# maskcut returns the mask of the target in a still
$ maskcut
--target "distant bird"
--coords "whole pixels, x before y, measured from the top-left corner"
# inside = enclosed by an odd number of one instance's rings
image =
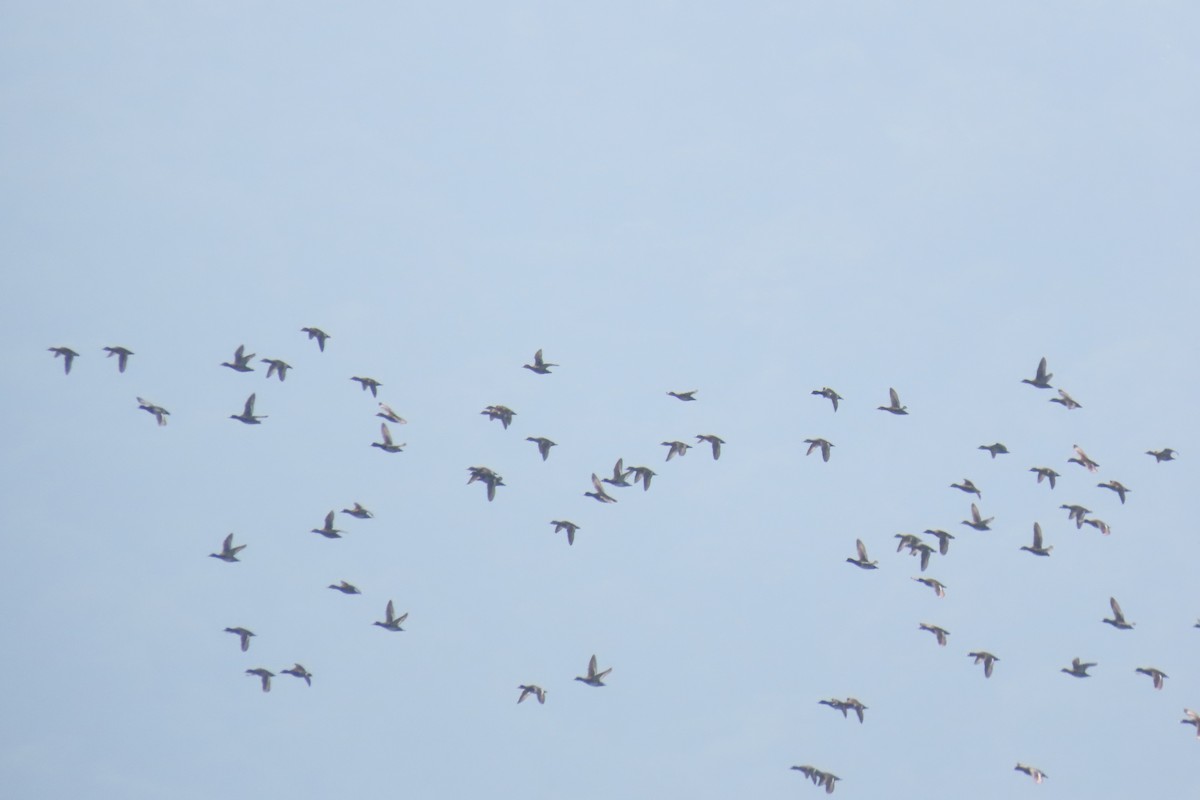
[[[235,547],[232,544],[234,534],[230,533],[223,541],[222,550],[218,553],[210,553],[209,556],[231,563],[240,561],[236,555],[247,546],[243,544]]]
[[[536,444],[543,461],[547,460],[551,447],[556,446],[556,443],[545,437],[526,437],[526,441],[530,441]]]
[[[720,458],[721,449],[721,445],[725,444],[724,440],[715,435],[709,434],[697,435],[696,438],[698,441],[707,442],[711,445],[713,459],[716,460]]]
[[[950,634],[945,629],[938,626],[925,623],[919,623],[919,629],[933,633],[939,646],[946,646],[947,642],[947,638]]]
[[[1077,529],[1081,528],[1085,521],[1085,515],[1091,511],[1080,505],[1074,504],[1064,504],[1059,507],[1068,510],[1068,518],[1075,520]]]
[[[900,533],[893,536],[899,540],[896,551],[898,553],[907,547],[910,551],[910,553],[914,552],[916,547],[921,543],[920,538],[914,534],[906,533]]]
[[[281,670],[281,674],[288,674],[304,680],[308,686],[311,686],[311,681],[312,673],[308,672],[300,663],[295,663],[293,667]]]
[[[545,699],[546,691],[540,686],[533,684],[527,685],[519,685],[518,688],[521,692],[517,702],[519,704],[525,700],[527,696],[534,695],[540,704],[545,704]]]
[[[698,390],[691,390],[686,392],[679,392],[671,391],[667,392],[668,395],[676,398],[682,401],[695,401],[696,399],[695,395]]]
[[[907,415],[907,406],[901,406],[898,394],[894,388],[889,388],[890,405],[877,407],[877,410],[883,410],[896,415]]]
[[[359,519],[365,519],[372,518],[373,514],[359,503],[355,502],[352,508],[348,509],[344,508],[341,512]]]
[[[323,528],[312,529],[311,532],[319,534],[327,538],[341,538],[341,531],[333,527],[334,517],[334,511],[330,510],[326,516],[324,522]]]
[[[1200,714],[1193,710],[1185,707],[1184,710],[1185,718],[1179,721],[1183,724],[1189,724],[1195,726],[1197,733],[1197,738],[1200,738]]]
[[[230,418],[237,420],[245,424],[261,424],[260,420],[268,417],[266,415],[258,416],[254,415],[254,408],[256,397],[256,393],[251,393],[245,402],[244,409],[241,415],[230,415]]]
[[[1052,388],[1049,381],[1054,375],[1047,372],[1047,362],[1044,356],[1040,361],[1034,379],[1022,379],[1022,382],[1033,386],[1040,389],[1045,389]]]
[[[320,329],[315,327],[306,327],[301,329],[301,332],[307,333],[309,340],[316,339],[318,343],[320,351],[324,352],[326,340],[332,337]]]
[[[79,353],[66,346],[50,347],[47,351],[54,352],[54,358],[63,357],[64,361],[64,374],[69,374],[73,363],[74,358],[78,357]]]
[[[515,416],[516,412],[504,405],[490,405],[480,412],[481,414],[489,417],[489,420],[500,420],[504,429],[507,429],[512,422],[513,416]]]
[[[164,426],[168,423],[166,417],[170,415],[169,411],[140,397],[136,397],[139,404],[138,409],[146,411],[154,416],[159,426]]]
[[[602,503],[617,503],[616,499],[607,494],[603,486],[602,482],[594,472],[591,477],[592,483],[595,489],[595,492],[585,492],[584,495],[591,497]]]
[[[363,391],[369,390],[373,397],[377,397],[377,389],[384,384],[371,377],[365,377],[355,376],[351,378],[351,381],[359,382]]]
[[[588,669],[586,677],[575,677],[575,679],[593,687],[599,687],[604,686],[603,679],[612,671],[611,667],[602,671],[597,671],[597,659],[593,653],[589,662]]]
[[[1033,542],[1032,546],[1021,546],[1020,550],[1027,551],[1038,556],[1049,556],[1053,546],[1047,547],[1043,547],[1043,535],[1039,523],[1035,522],[1033,528]]]
[[[250,360],[255,356],[254,352],[248,355],[244,354],[244,345],[239,345],[234,354],[234,360],[232,363],[228,362],[222,362],[221,366],[225,366],[240,372],[246,372],[255,371],[249,365]]]
[[[1064,390],[1058,388],[1059,397],[1050,399],[1049,402],[1056,403],[1064,406],[1068,410],[1078,409],[1083,406],[1075,400]]]
[[[1127,493],[1132,491],[1116,480],[1111,480],[1105,483],[1100,483],[1096,485],[1101,488],[1107,488],[1117,493],[1123,505],[1125,502]]]
[[[828,387],[824,387],[820,390],[815,390],[810,393],[830,400],[832,404],[835,413],[838,409],[838,404],[839,400],[843,399],[836,391]]]
[[[984,666],[984,673],[986,678],[991,678],[993,671],[994,663],[1001,659],[986,651],[968,652],[968,656],[975,659],[974,663],[978,664],[982,662]]]
[[[1080,521],[1079,528],[1084,524],[1090,525],[1095,528],[1103,535],[1110,535],[1112,530],[1110,525],[1104,521],[1097,518],[1087,518]]]
[[[1165,448],[1158,451],[1146,451],[1146,454],[1154,456],[1156,460],[1156,463],[1175,460],[1176,453],[1178,452],[1170,448]]]
[[[974,494],[981,499],[981,492],[970,479],[964,478],[962,482],[951,484],[950,487],[958,489],[966,493]]]
[[[860,724],[864,722],[864,711],[869,709],[862,702],[853,697],[849,697],[843,703],[844,709],[843,714],[847,710],[854,710]]]
[[[817,769],[807,765],[801,766],[792,766],[791,769],[799,771],[816,785],[825,788],[827,794],[834,791],[835,782],[841,779],[837,776]]]
[[[837,711],[841,711],[845,718],[846,713],[843,701],[836,698],[833,698],[829,700],[822,700],[818,701],[818,704],[826,705]]]
[[[468,485],[478,480],[485,484],[487,491],[487,497],[489,502],[494,500],[496,487],[505,485],[502,476],[487,467],[473,467],[467,468],[471,475],[468,481]]]
[[[861,539],[856,539],[857,558],[847,558],[846,561],[857,566],[862,569],[877,569],[877,561],[870,561],[868,557],[866,548]]]
[[[972,520],[965,520],[961,523],[979,531],[985,531],[990,530],[989,523],[994,520],[994,517],[983,519],[976,504],[972,502],[971,507]]]
[[[528,364],[523,365],[524,368],[528,369],[537,374],[550,374],[550,367],[560,366],[557,364],[544,362],[542,349],[538,349],[534,355],[534,362],[532,365]]]
[[[226,627],[223,632],[232,633],[239,636],[241,649],[243,652],[247,651],[250,643],[250,638],[255,636],[256,634],[242,627]]]
[[[386,422],[381,424],[381,442],[371,443],[371,446],[377,447],[386,452],[391,453],[401,452],[407,443],[396,444],[394,443]]]
[[[1096,666],[1096,663],[1090,662],[1083,662],[1077,657],[1072,660],[1071,668],[1062,668],[1060,671],[1068,674],[1074,677],[1081,678],[1092,677],[1086,672],[1090,668]]]
[[[805,456],[811,455],[814,451],[819,448],[821,452],[822,460],[828,463],[830,456],[830,450],[835,445],[823,438],[803,440],[809,445]]]
[[[936,579],[921,577],[913,577],[912,579],[933,589],[937,597],[944,598],[946,586]]]
[[[929,564],[931,556],[934,551],[933,547],[923,542],[918,542],[910,548],[910,555],[920,557],[920,568],[923,573],[926,570]]]
[[[641,480],[644,491],[648,490],[651,480],[657,473],[653,472],[650,468],[642,466],[635,466],[628,468],[632,475],[634,485]]]
[[[1048,777],[1044,772],[1037,768],[1021,763],[1017,763],[1013,770],[1022,772],[1030,776],[1036,784],[1040,784]]]
[[[1136,673],[1144,674],[1151,677],[1154,689],[1161,690],[1164,684],[1164,679],[1170,677],[1157,668],[1151,667],[1140,667],[1135,669]]]
[[[385,403],[381,402],[379,404],[380,411],[375,415],[396,424],[407,424],[407,420],[401,417],[389,406]]]
[[[404,630],[401,625],[407,618],[408,612],[396,617],[393,600],[389,599],[385,609],[385,617],[383,621],[374,621],[373,625],[381,627],[392,632],[400,632]]]
[[[348,595],[354,595],[361,594],[361,591],[355,586],[344,580],[342,580],[338,585],[331,584],[327,588],[333,589]]]
[[[926,529],[923,533],[935,536],[938,541],[938,548],[941,555],[947,555],[949,546],[949,542],[955,538],[952,534],[940,529]]]
[[[1114,627],[1121,630],[1128,630],[1133,628],[1135,623],[1127,622],[1119,605],[1115,597],[1110,597],[1110,604],[1113,614],[1113,619],[1106,618],[1101,621]]]
[[[569,545],[573,545],[576,531],[582,527],[570,521],[562,520],[555,520],[550,523],[555,526],[554,533],[556,534],[564,530],[566,531]]]
[[[287,370],[293,367],[280,359],[268,359],[264,358],[259,360],[263,363],[268,364],[268,370],[265,377],[269,380],[273,375],[277,374],[280,382],[285,381]]]
[[[1073,464],[1078,464],[1090,473],[1094,473],[1100,464],[1087,457],[1087,453],[1078,445],[1073,445],[1076,453],[1076,458],[1068,458],[1066,463]]]
[[[246,669],[245,674],[256,676],[260,678],[263,692],[270,692],[270,680],[275,674],[264,668]]]
[[[670,448],[665,461],[669,461],[676,455],[682,456],[686,455],[687,450],[692,446],[677,440],[675,441],[669,441],[661,442],[662,446],[666,446]]]
[[[1037,474],[1037,483],[1042,483],[1043,479],[1048,480],[1050,488],[1053,490],[1056,485],[1056,478],[1061,475],[1049,467],[1035,467],[1028,470]]]
[[[607,483],[616,487],[628,487],[632,485],[627,479],[631,471],[625,469],[623,463],[623,458],[619,458],[614,465],[612,478],[606,478],[602,479],[602,483]]]
[[[999,454],[1009,454],[1009,449],[1003,444],[998,442],[990,445],[982,445],[977,448],[989,452],[993,460]]]
[[[107,346],[102,349],[108,353],[106,357],[110,358],[114,355],[118,357],[118,369],[120,373],[124,373],[126,369],[129,356],[134,354],[133,351],[121,346],[117,346],[109,347]]]

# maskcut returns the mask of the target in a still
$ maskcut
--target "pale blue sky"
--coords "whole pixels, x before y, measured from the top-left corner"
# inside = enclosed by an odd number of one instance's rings
[[[1177,721],[1200,701],[1198,546],[1187,500],[1196,482],[1196,340],[1200,13],[1192,3],[603,3],[6,3],[0,4],[0,307],[10,333],[1,357],[5,557],[1,560],[0,783],[23,797],[419,797],[638,798],[819,797],[791,765],[812,764],[841,776],[836,796],[961,798],[1186,796],[1199,790],[1196,737]],[[946,527],[959,538],[927,571],[950,587],[944,600],[912,581],[917,562],[894,552],[894,534]],[[620,489],[614,506],[581,496],[620,457],[658,472],[650,490]],[[409,425],[392,427],[405,453],[379,453],[376,402],[348,378],[369,374]],[[295,366],[284,383],[219,367],[240,345]],[[1024,384],[1041,357],[1083,408],[1069,413]],[[660,442],[704,433],[728,441],[717,463],[700,447],[666,464]],[[947,487],[967,475],[980,485],[993,532],[964,528],[971,498]],[[1058,505],[1080,502],[1113,525],[1112,536],[1074,528]],[[265,695],[245,668],[311,669],[313,687],[283,675]],[[356,500],[376,513],[368,522],[338,514],[339,542],[308,532]],[[476,463],[504,474],[495,503],[465,477]],[[593,652],[614,671],[602,690],[575,683]],[[863,726],[817,700],[852,695],[870,706]],[[1048,560],[1020,552],[1037,520],[1056,549]],[[208,558],[228,532],[247,545],[239,565]],[[402,634],[375,629],[388,599],[410,615]],[[266,421],[253,429],[230,420],[253,390]],[[864,573],[843,562],[862,537],[881,569]],[[1110,595],[1119,598],[1135,630],[1103,626]],[[982,647],[1002,658],[989,681],[965,654]],[[520,368],[539,347],[560,367],[547,377]],[[1102,464],[1095,477],[1066,462],[1076,443]],[[498,402],[518,411],[508,431],[478,413]],[[1058,672],[1076,656],[1100,664],[1084,682]],[[136,352],[123,376],[100,348],[120,344]],[[81,352],[69,377],[46,349],[60,344]],[[136,407],[140,395],[172,411],[165,429]],[[836,443],[828,465],[802,449],[816,435]],[[546,705],[514,702],[527,681],[549,689]],[[221,629],[238,624],[258,633],[247,654]],[[1133,668],[1153,665],[1172,676],[1158,693]],[[827,384],[846,397],[839,413],[808,392]],[[548,523],[563,517],[582,525],[573,548]],[[1112,478],[1134,489],[1125,506],[1095,483]],[[1053,492],[1026,470],[1045,464],[1063,473]],[[324,354],[298,330],[312,324],[333,334]],[[1019,760],[1050,774],[1042,787],[1012,769]],[[911,415],[880,413],[894,385]],[[526,435],[559,442],[544,464]],[[1181,458],[1159,465],[1143,451],[1170,446]],[[345,578],[364,590],[354,598],[324,588]],[[1012,452],[993,461],[976,447],[997,440]],[[918,622],[950,629],[942,649]],[[691,389],[700,401],[682,404],[664,392]]]

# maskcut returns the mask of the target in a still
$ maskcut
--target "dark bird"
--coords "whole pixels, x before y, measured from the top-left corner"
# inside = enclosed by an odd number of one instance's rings
[[[1031,553],[1038,556],[1049,556],[1053,546],[1047,547],[1043,547],[1043,535],[1039,523],[1035,522],[1033,528],[1033,542],[1032,546],[1022,546],[1020,549]]]
[[[61,346],[48,348],[48,351],[53,352],[55,358],[62,356],[64,360],[64,373],[69,375],[74,359],[80,355],[69,347]]]
[[[941,555],[947,555],[949,546],[949,542],[955,538],[952,534],[940,529],[926,529],[923,533],[935,536],[938,541],[938,550]]]
[[[277,374],[280,382],[285,380],[287,371],[293,367],[280,359],[268,359],[264,358],[259,361],[268,364],[268,370],[265,377],[269,380],[272,376]]]
[[[597,671],[597,660],[594,654],[590,658],[586,677],[576,676],[575,680],[580,681],[590,686],[597,687],[604,686],[603,679],[612,671],[611,667],[602,671]]]
[[[115,346],[111,347],[105,347],[102,349],[108,353],[106,357],[110,358],[114,355],[118,357],[118,369],[120,373],[124,373],[126,369],[129,356],[134,354],[133,351],[121,346]]]
[[[319,534],[327,538],[341,538],[341,531],[333,527],[334,517],[334,511],[330,510],[326,516],[324,522],[323,528],[312,529],[311,532]]]
[[[934,551],[933,547],[923,542],[918,542],[910,548],[910,555],[920,557],[920,568],[923,573],[926,570],[929,564],[931,556]]]
[[[263,692],[270,692],[270,681],[274,674],[264,668],[246,669],[245,674],[256,676],[260,678]]]
[[[1096,666],[1096,663],[1090,662],[1083,662],[1077,657],[1072,660],[1071,668],[1062,668],[1060,671],[1075,677],[1080,678],[1092,677],[1086,672],[1090,668]]]
[[[361,591],[355,586],[343,580],[338,585],[331,584],[327,588],[333,589],[348,595],[356,595],[361,594]]]
[[[473,467],[467,468],[471,475],[468,481],[468,485],[478,480],[485,484],[487,491],[487,497],[489,502],[494,500],[496,487],[505,485],[502,476],[487,467]]]
[[[159,426],[164,426],[168,423],[166,417],[170,415],[169,411],[140,397],[136,397],[139,404],[138,409],[146,411],[154,416]]]
[[[372,394],[373,397],[377,397],[377,389],[384,384],[370,377],[365,377],[355,376],[351,378],[352,381],[359,382],[363,391],[369,390]]]
[[[978,449],[989,451],[993,460],[998,454],[1009,454],[1009,449],[1003,444],[998,442],[990,445],[982,445],[977,448]]]
[[[1077,529],[1081,528],[1085,521],[1085,515],[1091,511],[1080,505],[1074,504],[1064,504],[1059,507],[1068,510],[1068,518],[1075,520]]]
[[[912,579],[933,589],[938,598],[944,598],[946,586],[939,581],[935,579],[923,577],[913,577]]]
[[[985,531],[990,530],[989,523],[994,520],[994,517],[983,519],[975,503],[971,503],[971,520],[965,520],[961,523],[979,531]]]
[[[375,415],[396,424],[407,424],[407,420],[401,417],[389,406],[385,403],[381,402],[379,404],[380,411]]]
[[[894,388],[889,388],[890,405],[877,407],[877,410],[883,410],[896,415],[907,415],[907,406],[901,406],[898,394]]]
[[[1116,480],[1111,480],[1105,483],[1100,483],[1096,485],[1101,488],[1107,488],[1117,493],[1123,505],[1125,502],[1127,493],[1132,491]]]
[[[964,478],[962,482],[951,484],[950,487],[958,489],[966,493],[974,494],[981,499],[981,492],[970,479]]]
[[[947,637],[950,635],[948,631],[938,626],[925,623],[919,623],[919,629],[933,633],[939,646],[946,646],[947,642]]]
[[[573,545],[576,531],[582,527],[570,521],[562,520],[555,520],[550,523],[555,526],[554,533],[558,533],[564,530],[566,531],[569,545]]]
[[[921,542],[920,538],[914,534],[906,533],[900,533],[893,536],[899,540],[896,551],[898,553],[907,547],[911,554]]]
[[[685,392],[679,392],[671,391],[667,392],[668,395],[676,398],[682,401],[695,401],[696,399],[695,395],[698,390],[692,390]]]
[[[602,483],[607,483],[616,487],[628,487],[632,485],[627,479],[631,472],[625,469],[623,463],[623,458],[619,458],[614,466],[612,478],[606,478],[602,479]]]
[[[400,625],[409,617],[407,612],[400,616],[396,616],[393,601],[389,599],[385,609],[385,619],[382,621],[374,621],[373,625],[381,627],[392,632],[400,632],[404,630]]]
[[[246,400],[242,414],[238,415],[230,415],[230,418],[237,420],[245,424],[261,424],[260,420],[268,417],[266,415],[258,416],[254,415],[254,407],[256,398],[256,394],[252,392]]]
[[[595,492],[585,492],[584,495],[591,497],[602,503],[617,503],[616,499],[607,494],[601,481],[594,472],[591,477]]]
[[[1001,659],[986,651],[968,652],[968,656],[974,658],[975,665],[983,662],[985,678],[991,678],[993,671],[994,663]]]
[[[555,367],[560,365],[552,363],[545,362],[543,358],[543,352],[541,348],[534,354],[534,363],[522,365],[524,368],[528,369],[537,374],[550,374],[550,367]]]
[[[254,633],[242,627],[226,627],[223,632],[231,633],[239,636],[241,649],[243,652],[247,651],[250,643],[250,638],[256,635]]]
[[[281,670],[281,674],[288,674],[304,680],[308,686],[311,686],[311,680],[312,674],[305,669],[301,664],[295,663],[293,667]]]
[[[1178,452],[1170,448],[1165,448],[1158,451],[1146,451],[1146,454],[1154,456],[1156,460],[1156,463],[1175,460],[1176,453]]]
[[[1128,630],[1133,628],[1135,623],[1127,622],[1119,605],[1115,597],[1110,597],[1110,604],[1113,614],[1113,619],[1106,618],[1101,621],[1114,627],[1121,630]]]
[[[803,440],[809,445],[805,456],[811,455],[819,447],[823,462],[828,462],[830,457],[830,450],[835,445],[823,438]]]
[[[1047,372],[1047,362],[1044,356],[1040,361],[1034,379],[1022,379],[1022,382],[1033,386],[1040,389],[1046,389],[1051,388],[1050,380],[1054,375]]]
[[[1048,480],[1050,488],[1053,490],[1056,485],[1056,478],[1061,475],[1049,467],[1035,467],[1028,470],[1037,474],[1037,483],[1042,483],[1044,479]]]
[[[706,434],[704,435],[697,435],[696,438],[698,441],[707,442],[711,445],[713,458],[715,460],[720,459],[721,445],[726,443],[716,435]]]
[[[371,443],[371,446],[377,447],[386,452],[391,453],[401,452],[406,443],[396,444],[394,443],[386,422],[381,424],[381,442]]]
[[[801,766],[792,766],[791,769],[799,771],[816,785],[824,788],[828,794],[834,791],[835,782],[841,779],[837,776],[827,772],[822,771],[807,765]]]
[[[365,519],[372,518],[373,514],[359,503],[355,502],[352,508],[348,509],[344,508],[341,512],[359,519]]]
[[[848,697],[843,704],[844,709],[843,714],[847,710],[853,710],[858,718],[860,724],[864,722],[864,711],[869,709],[862,702],[852,697]]]
[[[686,455],[687,450],[692,446],[681,441],[668,441],[661,444],[670,448],[666,458],[667,462],[677,455],[682,456]]]
[[[218,553],[212,553],[208,555],[229,563],[241,561],[237,558],[237,554],[248,545],[239,545],[235,547],[232,544],[234,534],[230,533],[223,541],[222,550]]]
[[[1085,524],[1089,525],[1095,528],[1103,535],[1110,535],[1112,530],[1110,525],[1101,519],[1095,518],[1087,518],[1082,520],[1080,525]]]
[[[1013,770],[1022,772],[1030,776],[1036,784],[1040,784],[1048,777],[1044,772],[1037,768],[1021,763],[1017,763]]]
[[[634,485],[639,481],[642,483],[644,491],[648,490],[652,478],[657,474],[647,467],[641,466],[633,466],[628,469],[632,475]]]
[[[865,546],[861,539],[856,539],[857,558],[847,558],[846,561],[863,569],[877,569],[877,562],[869,560]]]
[[[1049,402],[1058,403],[1068,410],[1078,409],[1082,407],[1081,404],[1076,401],[1063,389],[1058,389],[1059,397],[1050,399]]]
[[[1179,721],[1183,724],[1189,724],[1195,726],[1197,733],[1197,738],[1200,738],[1200,713],[1188,708],[1184,708],[1185,718]]]
[[[1159,669],[1152,667],[1140,667],[1135,669],[1136,673],[1144,674],[1148,676],[1152,679],[1154,689],[1159,690],[1163,689],[1164,679],[1170,677]]]
[[[239,372],[246,372],[255,371],[249,365],[250,360],[255,356],[254,352],[248,355],[244,353],[244,345],[239,345],[234,354],[234,360],[232,363],[228,362],[222,362],[221,366],[225,366]]]
[[[304,327],[300,331],[307,333],[310,340],[315,339],[317,340],[320,351],[324,352],[326,340],[332,337],[320,329],[315,327]]]
[[[549,439],[544,437],[526,437],[526,441],[534,442],[536,444],[543,461],[547,460],[551,447],[556,446],[556,443]]]
[[[815,390],[810,393],[830,400],[835,412],[838,410],[838,404],[839,400],[843,399],[836,391],[828,387],[824,387],[820,390]]]
[[[540,704],[544,704],[545,700],[546,692],[542,687],[534,684],[528,685],[519,685],[518,688],[521,692],[517,702],[519,704],[525,700],[527,696],[534,695]]]
[[[479,413],[488,416],[489,420],[500,420],[504,429],[507,429],[512,422],[513,417],[517,414],[514,410],[502,405],[490,405]]]

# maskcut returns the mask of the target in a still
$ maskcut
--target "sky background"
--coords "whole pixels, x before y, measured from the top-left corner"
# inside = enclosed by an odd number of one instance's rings
[[[0,783],[20,797],[359,797],[696,798],[820,796],[790,765],[807,763],[839,775],[839,797],[1188,797],[1200,790],[1200,744],[1179,718],[1200,703],[1199,544],[1189,510],[1196,474],[1200,12],[1193,3],[616,2],[597,5],[550,3],[0,3],[0,303],[8,344],[0,353],[4,556],[1,560]],[[949,587],[944,600],[911,580],[920,570],[892,537],[942,527],[959,537],[927,570]],[[650,488],[614,490],[615,506],[582,496],[619,456],[658,472]],[[379,452],[376,401],[349,378],[368,374],[409,425],[391,427],[404,453]],[[1026,384],[1041,357],[1083,409],[1068,412]],[[701,446],[667,464],[661,442],[705,433],[727,440],[719,462]],[[268,695],[243,670],[298,662],[313,672],[313,687],[282,674]],[[966,476],[978,483],[992,532],[964,528],[972,498],[947,487]],[[1113,526],[1111,537],[1069,523],[1059,504],[1080,502]],[[308,532],[357,500],[375,519],[337,518],[341,541]],[[863,726],[816,702],[849,694],[869,706]],[[465,478],[474,464],[505,476],[494,503]],[[575,683],[593,652],[612,672],[604,689]],[[207,558],[230,531],[246,548],[238,565]],[[374,628],[390,598],[409,617],[402,634]],[[1022,552],[1036,520],[1055,549],[1048,560]],[[254,374],[219,367],[240,343],[257,355]],[[253,391],[266,421],[254,428],[230,420]],[[859,537],[881,568],[865,573],[845,563]],[[521,368],[539,347],[560,368],[543,377]],[[979,648],[1001,657],[990,681],[965,653]],[[508,431],[478,413],[492,403],[518,412]],[[1095,476],[1066,461],[1076,443],[1102,464]],[[46,348],[62,344],[81,352],[69,377]],[[1086,681],[1060,674],[1075,656],[1100,664]],[[164,429],[136,406],[139,395],[172,411]],[[803,454],[806,437],[835,443],[830,463]],[[264,356],[293,364],[285,383],[265,380]],[[892,385],[911,412],[906,418],[878,412]],[[111,344],[135,351],[125,375],[100,349]],[[514,702],[528,681],[548,689],[546,705]],[[1118,597],[1135,630],[1101,624]],[[223,627],[240,625],[258,634],[245,654]],[[324,354],[298,330],[315,324],[332,335]],[[581,525],[573,548],[548,523],[554,518]],[[1112,478],[1132,488],[1126,506],[1096,483]],[[1057,490],[1034,482],[1034,465],[1062,472]],[[808,393],[825,385],[845,396],[840,411]],[[1051,776],[1041,787],[1012,769],[1021,760]],[[526,435],[558,442],[545,464]],[[1180,460],[1157,465],[1145,450],[1176,448]],[[364,591],[350,598],[324,588],[345,578]],[[1159,693],[1135,666],[1171,675]],[[1000,441],[1012,452],[993,460],[977,446]],[[952,631],[940,649],[920,621]],[[699,402],[682,404],[664,393],[693,389]]]

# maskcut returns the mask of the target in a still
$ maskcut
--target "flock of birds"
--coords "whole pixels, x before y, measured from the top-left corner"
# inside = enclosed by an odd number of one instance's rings
[[[591,474],[591,490],[582,494],[604,504],[619,502],[609,491],[638,485],[648,491],[656,473],[647,466],[627,466],[618,458],[609,477]],[[930,528],[922,532],[931,539],[908,533],[895,534],[897,550],[917,558],[923,574],[936,557],[945,557],[955,536],[946,530]],[[960,523],[976,531],[989,531],[993,517],[984,517],[977,503],[982,502],[982,490],[967,477],[949,487],[971,495],[970,516]],[[395,442],[388,424],[404,425],[407,421],[384,402],[379,402],[380,440],[370,445],[388,453],[402,452],[406,444]],[[1082,504],[1061,504],[1078,530],[1087,524],[1106,536],[1113,528]],[[494,500],[498,488],[505,486],[502,475],[487,466],[470,466],[468,483],[483,483],[488,501]],[[819,700],[847,718],[852,711],[861,724],[868,706],[854,697]],[[841,777],[810,765],[791,766],[830,794]],[[603,687],[612,667],[600,669],[595,653],[588,662],[586,673],[574,679],[592,687]],[[409,613],[397,614],[393,600],[388,599],[383,618],[372,623],[390,632],[401,632]],[[1019,549],[1039,557],[1050,557],[1054,546],[1047,545],[1040,523],[1033,522],[1031,543]],[[240,373],[254,372],[254,355],[238,345],[231,360],[220,365]],[[210,557],[235,564],[246,544],[235,544],[232,532]],[[246,398],[241,412],[229,417],[246,425],[259,425],[268,416],[255,414],[256,392]],[[1115,597],[1108,598],[1112,616],[1100,620],[1121,632],[1134,629]],[[855,555],[844,560],[863,570],[878,570],[878,562],[869,558],[867,546],[861,538],[855,542]],[[973,650],[967,654],[989,679],[1001,657],[986,650]],[[517,412],[503,405],[489,405],[479,413],[509,428]],[[1053,389],[1045,358],[1040,359],[1034,378],[1021,381],[1037,389]],[[1098,665],[1077,657],[1059,671],[1076,678],[1092,677],[1088,670]],[[291,365],[280,359],[263,358],[267,377],[285,381]],[[166,425],[171,411],[138,396],[138,408],[151,414],[160,426]],[[548,691],[536,683],[519,684],[518,705],[531,696],[544,705]],[[823,461],[829,462],[834,444],[823,438],[806,439],[807,455],[819,452]],[[330,510],[314,533],[329,539],[341,538],[343,531],[335,527],[335,511]],[[895,388],[889,388],[888,404],[877,409],[900,417],[909,413]],[[1148,676],[1155,690],[1162,690],[1168,673],[1154,666],[1138,666],[1134,672]],[[1073,457],[1066,460],[1094,474],[1101,466],[1076,444]],[[123,346],[103,347],[108,357],[116,357],[118,371],[124,374],[133,352]],[[1037,481],[1054,490],[1060,473],[1048,466],[1032,466]],[[555,534],[565,531],[568,545],[573,545],[580,526],[568,519],[551,520]],[[522,365],[536,375],[548,375],[557,364],[545,361],[542,350],[536,351],[532,363]],[[263,667],[246,668],[245,674],[259,679],[263,693],[271,691],[271,680],[278,674]],[[917,628],[933,635],[938,646],[946,646],[951,632],[938,625],[922,621]],[[67,346],[49,347],[56,358],[61,357],[67,375],[80,354]],[[685,455],[694,445],[676,440],[660,443],[667,448],[665,462]],[[719,460],[724,439],[712,434],[696,434],[696,441],[710,446],[713,460]],[[248,652],[254,632],[240,625],[223,629],[238,637],[241,651]],[[943,599],[948,588],[937,579],[923,575],[912,578]],[[351,379],[377,399],[382,382],[370,377],[354,375]],[[1132,491],[1117,480],[1095,484],[1116,494],[1123,505]],[[300,662],[278,671],[312,684],[312,674]],[[316,327],[301,328],[323,353],[330,335]],[[548,438],[529,436],[544,462],[557,444]],[[842,397],[833,388],[823,387],[810,393],[828,400],[836,414]],[[1049,400],[1070,411],[1083,407],[1065,391],[1057,387],[1058,396]],[[1041,784],[1048,776],[1042,769],[1019,762],[1014,768]],[[1158,463],[1174,461],[1178,453],[1169,447],[1145,452]],[[341,513],[360,520],[373,518],[372,512],[356,502]],[[1181,723],[1193,726],[1200,739],[1200,713],[1186,707]],[[1002,442],[978,446],[993,458],[1011,454]],[[362,594],[356,586],[344,580],[327,588],[349,595]],[[697,402],[696,390],[666,393],[681,402]]]

